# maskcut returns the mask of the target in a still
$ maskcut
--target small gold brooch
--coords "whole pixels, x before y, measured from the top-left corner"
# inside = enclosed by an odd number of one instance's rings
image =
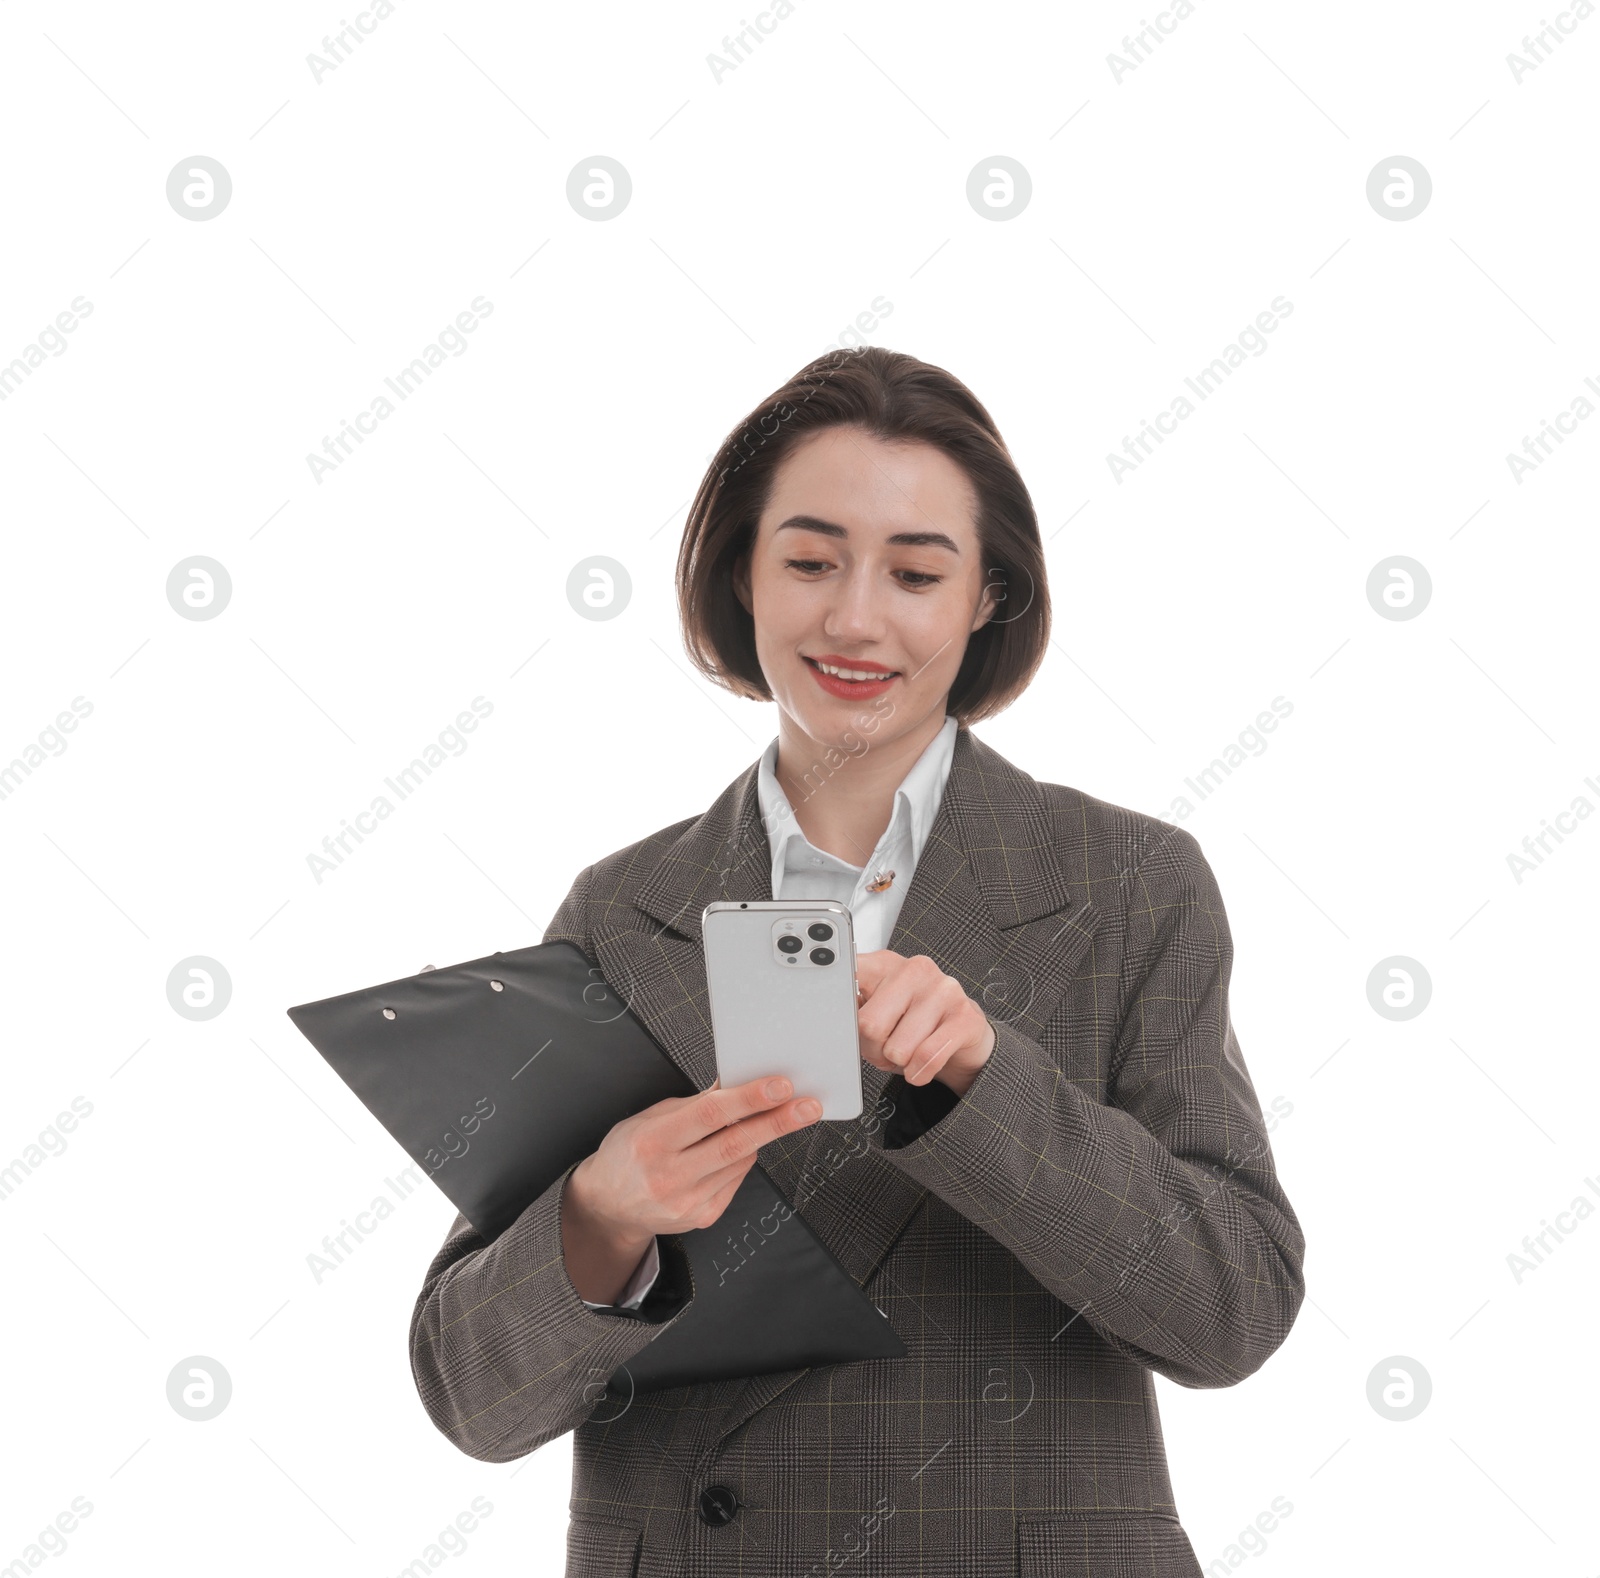
[[[893,870],[878,872],[866,886],[866,891],[875,893],[884,891],[891,886],[896,874]]]

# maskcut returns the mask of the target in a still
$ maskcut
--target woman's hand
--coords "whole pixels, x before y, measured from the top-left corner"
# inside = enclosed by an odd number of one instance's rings
[[[994,1050],[997,1034],[982,1010],[956,979],[946,974],[926,955],[906,957],[884,948],[856,955],[856,972],[860,990],[858,1025],[863,1060],[885,1071],[903,1074],[908,1084],[922,1085],[935,1077],[959,1095],[964,1094]]]
[[[596,1150],[577,1164],[563,1193],[561,1215],[564,1255],[570,1280],[580,1296],[600,1302],[612,1300],[657,1234],[676,1234],[713,1225],[724,1213],[764,1144],[818,1120],[821,1105],[813,1099],[796,1099],[787,1077],[773,1076],[722,1089],[719,1079],[699,1094],[664,1099],[613,1125]]]

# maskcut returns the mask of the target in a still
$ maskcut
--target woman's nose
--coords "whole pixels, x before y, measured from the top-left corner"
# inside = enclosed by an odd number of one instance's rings
[[[829,634],[861,639],[878,636],[884,615],[878,601],[881,594],[867,575],[854,571],[843,578],[825,621],[825,628]]]

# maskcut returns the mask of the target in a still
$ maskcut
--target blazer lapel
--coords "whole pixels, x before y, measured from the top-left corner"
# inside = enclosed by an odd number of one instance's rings
[[[704,963],[701,912],[713,900],[770,900],[770,845],[760,817],[757,778],[759,762],[753,762],[664,854],[634,892],[633,907],[655,924],[641,927],[637,913],[595,931],[592,941],[604,978],[697,1089],[709,1089],[717,1074]],[[791,1201],[801,1153],[811,1138],[809,1129],[760,1147],[756,1158],[781,1194]]]
[[[1035,781],[961,726],[943,795],[888,945],[892,952],[926,955],[967,989],[992,1019],[1005,1020],[1037,1041],[1083,958],[1099,917],[1089,900],[1086,874],[1063,861],[1063,840]],[[657,925],[641,929],[637,917],[594,933],[595,952],[606,979],[699,1090],[717,1077],[701,940],[701,912],[714,899],[770,899],[770,845],[761,823],[756,788],[758,764],[753,762],[666,852],[635,891],[634,906]],[[756,1161],[858,1284],[865,1286],[927,1193],[872,1142],[863,1124],[873,1123],[890,1075],[863,1062],[863,1113],[861,1119],[818,1123],[759,1149]],[[726,1434],[805,1372],[749,1379],[730,1403],[719,1433]]]
[[[1075,896],[1057,855],[1041,793],[1036,783],[964,728],[959,729],[949,779],[889,941],[888,950],[905,956],[924,955],[963,985],[991,1019],[1006,1021],[1038,1040],[1086,948],[1098,917],[1087,901],[1086,886]],[[859,1282],[865,1284],[925,1194],[880,1148],[865,1149],[861,1123],[873,1120],[892,1075],[863,1062],[864,1120],[815,1123],[802,1163],[794,1206]]]

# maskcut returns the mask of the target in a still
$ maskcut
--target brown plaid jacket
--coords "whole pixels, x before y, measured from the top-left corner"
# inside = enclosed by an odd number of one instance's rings
[[[567,1278],[560,1235],[561,1178],[490,1244],[459,1216],[429,1269],[411,1320],[411,1357],[420,1397],[436,1427],[469,1456],[505,1463],[574,1431],[568,1577],[831,1574],[854,1554],[875,1573],[1014,1578],[1197,1578],[1201,1571],[1174,1505],[1151,1372],[1192,1388],[1230,1386],[1255,1372],[1287,1336],[1303,1297],[1303,1233],[1276,1177],[1261,1110],[1227,1012],[1232,940],[1214,876],[1189,832],[1066,786],[1037,782],[961,727],[945,791],[889,945],[902,955],[927,954],[980,1001],[998,1030],[995,1051],[963,1097],[864,1065],[865,1111],[858,1121],[817,1123],[761,1148],[756,1160],[901,1334],[909,1355],[629,1396],[606,1384],[692,1297],[681,1248],[664,1236],[661,1277],[638,1313],[588,1309]],[[699,925],[710,900],[770,898],[770,860],[751,763],[703,815],[674,824],[583,869],[545,934],[578,943],[698,1089],[716,1078]]]

